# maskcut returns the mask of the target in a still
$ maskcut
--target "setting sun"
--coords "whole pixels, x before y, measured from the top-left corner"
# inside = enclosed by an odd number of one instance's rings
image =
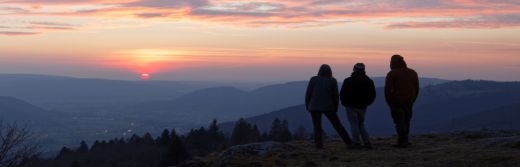
[[[151,74],[145,73],[144,73],[140,75],[141,80],[149,80],[151,76],[149,75]]]

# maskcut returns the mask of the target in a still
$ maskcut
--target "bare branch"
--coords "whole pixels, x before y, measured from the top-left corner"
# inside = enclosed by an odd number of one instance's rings
[[[17,122],[11,123],[5,123],[2,121],[0,121],[0,167],[11,167],[15,166],[20,163],[23,159],[28,158],[36,154],[38,147],[37,145],[32,143],[32,136],[26,124],[19,125]]]

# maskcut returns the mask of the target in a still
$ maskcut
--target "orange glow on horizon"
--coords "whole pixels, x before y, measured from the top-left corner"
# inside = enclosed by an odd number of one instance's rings
[[[129,70],[141,76],[141,78],[148,78],[154,73],[169,71],[185,66],[189,63],[187,60],[186,56],[182,56],[181,52],[173,50],[151,49],[139,49],[135,50],[131,50],[119,51],[114,53],[110,56],[100,57],[101,61],[104,62],[101,66],[112,68]]]
[[[140,75],[141,80],[149,80],[151,76],[151,75],[147,73],[144,73]]]

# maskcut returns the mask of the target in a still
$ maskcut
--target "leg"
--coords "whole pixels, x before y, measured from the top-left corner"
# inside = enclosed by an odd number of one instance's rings
[[[321,112],[316,112],[310,111],[313,123],[314,133],[314,139],[316,148],[322,148],[323,146],[323,140],[322,135],[323,133],[321,125]]]
[[[352,144],[352,142],[347,132],[341,123],[336,113],[337,112],[328,112],[330,113],[325,113],[325,115],[329,120],[337,132],[346,144],[348,145]]]
[[[399,106],[396,106],[391,108],[391,112],[392,116],[395,126],[396,131],[398,136],[398,145],[403,146],[404,146],[405,139],[407,135],[406,134],[406,115],[404,110]]]
[[[353,144],[360,144],[360,140],[359,142],[360,136],[360,130],[358,117],[358,113],[357,113],[355,108],[348,107],[346,108],[347,112],[347,117],[351,126],[352,134],[352,140]]]
[[[365,127],[365,121],[366,109],[359,109],[358,116],[359,124],[360,134],[363,141],[365,145],[365,147],[371,147],[371,144],[369,139],[369,135]]]
[[[409,138],[410,128],[410,124],[413,113],[412,109],[413,105],[413,103],[408,103],[403,107],[405,112],[405,132],[406,138],[405,136],[404,142],[407,144],[409,144]]]

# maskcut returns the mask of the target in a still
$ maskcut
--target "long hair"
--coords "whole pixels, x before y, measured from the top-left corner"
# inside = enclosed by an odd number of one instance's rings
[[[324,65],[321,65],[320,70],[319,68],[318,76],[331,77],[332,77],[332,71],[330,66],[326,64],[322,64]]]

